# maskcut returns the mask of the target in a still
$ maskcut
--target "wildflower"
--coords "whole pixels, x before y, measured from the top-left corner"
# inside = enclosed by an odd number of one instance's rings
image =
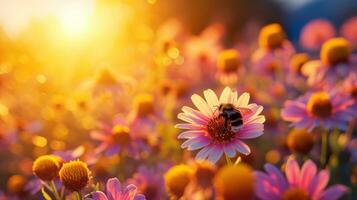
[[[338,128],[342,130],[346,130],[348,125],[349,120],[355,115],[350,107],[354,102],[347,96],[345,96],[337,92],[330,92],[319,91],[311,93],[306,93],[304,96],[300,97],[294,101],[287,100],[285,103],[281,113],[283,119],[287,121],[292,122],[292,126],[301,129],[307,129],[310,131],[319,126],[329,130],[334,128]]]
[[[64,163],[60,171],[59,170],[59,175],[60,179],[65,187],[70,190],[73,191],[79,191],[83,189],[88,183],[91,178],[91,173],[88,168],[86,164],[84,162],[77,160],[78,161],[73,161],[66,163]]]
[[[301,32],[300,38],[300,42],[303,47],[310,50],[318,50],[324,42],[331,38],[335,36],[336,32],[335,28],[334,27],[328,20],[322,19],[316,19],[307,23],[303,28]]]
[[[241,199],[248,200],[253,199],[254,193],[254,184],[255,180],[252,169],[248,165],[244,164],[240,164],[238,165],[226,166],[219,171],[215,177],[214,180],[215,187],[217,191],[217,199],[232,200]]]
[[[304,53],[299,53],[301,54],[295,54],[291,59],[290,63],[291,71],[297,74],[301,74],[302,67],[305,63],[309,61],[310,59],[309,55]]]
[[[17,196],[22,197],[26,195],[27,193],[26,188],[25,190],[26,183],[27,181],[25,177],[21,175],[14,175],[10,177],[7,182],[7,188],[9,192],[10,193]]]
[[[337,83],[342,80],[347,76],[352,73],[357,73],[357,57],[351,54],[351,47],[350,43],[346,40],[342,38],[332,38],[324,43],[321,49],[320,54],[320,60],[313,60],[308,62],[304,65],[302,70],[304,75],[308,77],[308,84],[316,88],[320,88],[326,85],[332,85]]]
[[[286,38],[285,33],[282,27],[278,24],[271,24],[264,26],[261,30],[259,34],[259,49],[254,52],[252,58],[254,72],[265,75],[273,75],[279,78],[283,72],[285,73],[289,68],[289,62],[290,58],[294,53],[295,51],[293,47],[290,43]]]
[[[294,129],[290,131],[290,132],[287,139],[287,144],[290,150],[294,151],[292,152],[297,152],[303,154],[308,154],[313,147],[314,143],[314,139],[313,134],[310,133],[303,129]]]
[[[191,180],[193,175],[193,171],[192,170],[189,166],[185,165],[176,165],[168,170],[165,174],[164,176],[165,184],[167,191],[174,196],[179,198],[179,197],[183,196],[186,188],[189,184]]]
[[[134,185],[129,185],[125,188],[122,188],[120,181],[116,178],[111,178],[107,180],[106,189],[106,193],[99,191],[98,191],[91,193],[92,198],[86,198],[86,200],[144,200],[146,199],[144,195],[138,194],[137,193],[137,187]]]
[[[54,179],[58,176],[59,171],[62,165],[61,160],[62,159],[58,157],[53,155],[45,155],[37,158],[34,162],[32,168],[33,173],[40,179],[44,181],[50,181]]]
[[[233,83],[236,82],[238,72],[243,70],[242,65],[241,67],[240,55],[238,51],[234,49],[229,49],[221,52],[218,57],[217,61],[218,73],[218,77],[222,83],[227,84]]]
[[[337,200],[347,191],[347,187],[340,185],[331,186],[324,190],[327,185],[329,178],[329,173],[327,170],[323,170],[317,173],[316,165],[310,160],[305,162],[300,170],[297,161],[292,159],[287,161],[285,171],[286,179],[284,176],[276,167],[270,164],[265,164],[264,168],[267,173],[256,171],[255,174],[256,179],[255,192],[259,199],[266,200],[304,200],[308,200],[312,199],[317,200],[324,200],[328,199],[333,200]]]
[[[357,47],[357,16],[355,16],[345,21],[340,30],[340,34],[350,42],[355,47]]]
[[[134,97],[134,108],[136,112],[136,115],[140,117],[146,117],[154,113],[155,109],[154,108],[154,99],[152,95],[148,94],[140,94]]]
[[[210,186],[211,186],[212,182],[217,170],[215,166],[212,163],[204,161],[200,161],[195,163],[194,177],[197,184],[198,185],[201,187],[206,188]]]
[[[217,162],[224,152],[227,156],[231,158],[235,156],[237,151],[245,155],[250,154],[250,148],[240,139],[248,139],[255,138],[263,134],[265,116],[259,115],[264,108],[255,104],[249,104],[249,93],[244,93],[238,97],[237,91],[233,91],[227,86],[223,91],[219,99],[213,91],[209,89],[204,91],[205,100],[197,94],[193,95],[191,98],[194,104],[198,109],[197,110],[184,106],[182,109],[183,113],[178,114],[178,118],[188,123],[178,124],[175,127],[182,129],[189,129],[181,133],[178,137],[180,139],[188,139],[180,146],[183,148],[187,148],[192,151],[193,150],[202,149],[196,156],[197,161],[208,157],[209,161],[214,163]],[[240,109],[239,112],[241,114],[242,122],[241,128],[237,129],[232,128],[231,122],[220,115],[218,110],[219,106],[224,104],[234,105],[232,106],[236,109]]]

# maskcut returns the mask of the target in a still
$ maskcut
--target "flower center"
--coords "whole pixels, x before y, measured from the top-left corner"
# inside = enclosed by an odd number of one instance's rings
[[[308,196],[307,191],[306,193],[303,189],[297,188],[290,188],[292,189],[288,189],[283,195],[282,200],[310,200],[312,199]]]
[[[226,50],[220,53],[217,63],[219,70],[225,73],[232,73],[236,72],[240,64],[239,58],[239,54],[236,50],[232,49],[230,50]]]
[[[307,110],[312,114],[317,117],[324,118],[329,117],[332,113],[332,105],[330,101],[330,99],[327,93],[325,92],[315,92],[310,98],[307,105]]]
[[[227,122],[223,116],[219,116],[214,118],[209,121],[207,127],[207,131],[212,138],[214,142],[219,143],[223,143],[231,141],[234,137],[235,137],[236,133],[232,131],[232,126],[229,120]]]
[[[357,98],[357,85],[356,85],[351,89],[350,93],[352,97]]]
[[[289,134],[287,140],[287,144],[289,148],[293,151],[300,153],[305,154],[309,153],[312,148],[314,144],[314,141],[313,134],[310,133],[303,129],[293,129]]]
[[[302,54],[298,54],[294,55],[290,62],[291,69],[295,72],[299,74],[301,74],[301,71],[302,67],[305,63],[309,61],[309,59],[310,59],[308,55],[304,53],[300,53]]]
[[[154,113],[155,109],[154,108],[154,100],[152,95],[148,94],[140,94],[136,96],[134,100],[134,104],[136,109],[137,115],[140,117],[146,117]]]
[[[345,39],[341,38],[333,38],[324,43],[321,50],[320,56],[323,63],[328,64],[334,65],[336,64],[348,62],[351,52],[351,47],[349,43]]]
[[[124,126],[119,125],[115,125],[112,129],[112,139],[113,143],[114,143],[121,145],[129,144],[130,140],[129,128]]]
[[[259,42],[260,46],[264,48],[273,49],[281,47],[283,42],[285,39],[285,33],[281,26],[278,24],[271,24],[262,28],[260,32],[259,38]]]

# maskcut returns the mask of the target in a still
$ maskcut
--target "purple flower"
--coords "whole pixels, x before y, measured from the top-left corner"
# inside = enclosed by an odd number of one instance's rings
[[[287,100],[285,103],[281,113],[283,119],[292,123],[291,125],[297,128],[303,129],[305,128],[311,131],[316,127],[322,127],[328,130],[330,130],[334,128],[338,128],[342,130],[347,130],[349,120],[351,120],[354,115],[351,105],[353,105],[353,100],[349,97],[336,92],[330,92],[319,91],[321,92],[308,93],[294,101]]]
[[[91,193],[92,198],[86,198],[86,200],[144,200],[146,199],[144,195],[138,194],[137,193],[137,188],[136,186],[131,184],[124,188],[122,188],[120,181],[116,178],[111,178],[107,180],[106,189],[106,193],[99,191]]]
[[[251,152],[249,146],[242,141],[242,139],[249,139],[258,137],[263,134],[265,117],[260,114],[264,108],[255,104],[249,104],[249,99],[250,97],[248,93],[244,93],[238,97],[237,91],[233,91],[227,86],[223,91],[219,99],[213,91],[209,89],[204,91],[205,100],[195,93],[191,98],[194,104],[199,109],[197,110],[184,106],[182,109],[183,113],[178,114],[178,118],[186,122],[182,124],[177,124],[175,128],[187,129],[178,136],[179,139],[188,139],[180,146],[183,148],[187,148],[191,151],[201,149],[196,156],[197,161],[208,158],[210,162],[214,163],[218,161],[224,152],[230,158],[235,156],[237,151],[247,156]],[[228,125],[225,118],[220,115],[218,110],[219,106],[225,104],[229,104],[240,111],[242,118],[242,123],[239,129],[234,129],[229,121]]]
[[[84,150],[84,146],[80,145],[82,146],[79,146],[73,150],[61,151],[57,151],[53,153],[54,155],[58,156],[63,159],[63,161],[67,162],[78,159],[83,155],[85,148]]]
[[[255,190],[258,198],[264,200],[298,199],[327,200],[337,200],[347,192],[347,187],[340,185],[334,185],[325,189],[329,180],[329,173],[327,170],[323,170],[318,173],[316,165],[310,160],[305,162],[301,169],[300,169],[296,160],[291,159],[287,161],[285,171],[286,179],[280,170],[271,164],[266,164],[264,167],[266,173],[258,171],[255,172],[256,180]]]

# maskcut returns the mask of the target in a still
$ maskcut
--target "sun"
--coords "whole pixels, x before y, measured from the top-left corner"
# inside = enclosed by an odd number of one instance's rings
[[[86,32],[88,31],[88,27],[90,22],[90,18],[92,14],[93,10],[93,4],[89,1],[74,1],[72,2],[68,2],[64,4],[58,9],[58,14],[57,12],[56,16],[64,32],[71,35],[82,35]]]

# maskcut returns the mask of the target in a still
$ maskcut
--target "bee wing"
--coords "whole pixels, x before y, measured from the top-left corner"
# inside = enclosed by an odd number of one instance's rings
[[[240,112],[243,116],[246,115],[252,114],[252,110],[248,108],[244,108],[240,107],[236,109],[240,111]]]

